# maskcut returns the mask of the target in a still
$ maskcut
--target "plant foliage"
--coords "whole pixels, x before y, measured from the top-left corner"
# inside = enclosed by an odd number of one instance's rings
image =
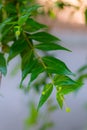
[[[19,55],[21,59],[21,66],[22,78],[20,83],[20,87],[22,88],[24,80],[28,77],[30,77],[29,80],[27,87],[32,87],[32,83],[36,81],[39,76],[40,75],[46,73],[47,77],[51,80],[45,82],[43,88],[44,86],[41,96],[38,107],[38,110],[45,103],[51,94],[54,88],[56,88],[56,98],[61,109],[63,106],[64,99],[64,95],[65,95],[75,90],[79,87],[80,87],[80,84],[72,80],[69,76],[69,75],[73,75],[73,74],[64,62],[57,58],[53,56],[51,56],[43,52],[60,50],[71,51],[59,44],[61,40],[60,39],[60,38],[54,36],[46,31],[47,27],[47,26],[42,24],[38,22],[33,18],[38,8],[41,8],[41,6],[36,4],[31,6],[27,0],[17,0],[19,1],[13,0],[1,0],[0,3],[0,12],[1,16],[0,21],[0,46],[1,50],[0,55],[0,72],[4,75],[6,75],[7,71],[7,64],[17,56]],[[42,51],[43,55],[40,54],[40,51]]]

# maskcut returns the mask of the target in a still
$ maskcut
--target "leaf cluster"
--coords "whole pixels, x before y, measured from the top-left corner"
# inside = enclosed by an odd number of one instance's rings
[[[47,27],[47,26],[42,24],[38,22],[33,18],[34,14],[34,12],[41,6],[36,4],[32,6],[28,6],[30,5],[23,3],[26,1],[18,1],[12,0],[14,1],[7,0],[4,4],[2,0],[2,2],[0,8],[1,13],[2,11],[2,17],[0,21],[0,46],[1,50],[0,55],[0,72],[4,75],[6,75],[7,71],[7,66],[9,62],[19,55],[21,59],[21,68],[22,76],[20,84],[20,88],[22,88],[24,80],[28,77],[29,79],[27,86],[29,89],[31,85],[32,87],[32,83],[35,82],[40,75],[45,73],[50,80],[45,82],[44,85],[40,100],[38,106],[38,110],[44,104],[51,94],[53,90],[53,88],[56,88],[56,98],[61,109],[63,107],[64,99],[64,95],[65,95],[75,90],[79,87],[80,87],[80,84],[76,82],[69,77],[69,75],[73,75],[73,74],[64,62],[54,56],[51,56],[45,53],[52,51],[60,50],[71,51],[61,45],[60,44],[60,38],[53,36],[55,35],[50,34],[46,31]],[[43,54],[43,55],[40,54],[41,50]]]

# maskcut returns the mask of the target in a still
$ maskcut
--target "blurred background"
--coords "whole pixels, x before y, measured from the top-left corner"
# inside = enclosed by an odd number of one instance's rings
[[[57,108],[57,103],[55,98],[54,91],[51,98],[38,114],[36,110],[36,106],[39,100],[39,96],[37,92],[35,90],[31,89],[29,94],[19,89],[18,86],[20,82],[21,78],[20,65],[18,62],[19,61],[19,57],[15,58],[15,60],[10,63],[8,67],[8,72],[7,76],[2,78],[0,92],[1,97],[0,98],[0,130],[87,130],[87,79],[86,81],[87,75],[87,25],[86,27],[87,19],[87,1],[85,0],[52,0],[38,0],[37,2],[43,5],[44,5],[43,9],[38,10],[39,15],[36,18],[39,22],[47,24],[49,27],[49,32],[55,35],[61,39],[62,40],[61,44],[73,51],[71,52],[60,51],[56,52],[56,54],[59,58],[63,60],[72,71],[73,72],[84,81],[84,85],[81,89],[74,93],[69,95],[66,97],[66,101],[68,105],[71,109],[71,113],[66,113],[64,108],[63,112],[61,110]],[[31,103],[31,102],[33,98],[33,103]],[[54,56],[54,52],[52,52],[53,54]]]

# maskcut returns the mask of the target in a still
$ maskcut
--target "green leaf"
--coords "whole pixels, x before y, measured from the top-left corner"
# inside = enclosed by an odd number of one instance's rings
[[[87,8],[86,8],[84,13],[85,17],[85,22],[87,25]]]
[[[37,11],[38,8],[42,7],[42,6],[38,4],[34,4],[36,5],[32,5],[31,7],[28,7],[30,8],[25,11],[30,14],[35,11]]]
[[[2,26],[5,27],[2,29],[4,30],[3,32],[2,30],[2,36],[1,34],[0,41],[1,41],[5,38],[6,40],[6,37],[9,33],[11,29],[11,27],[9,27],[9,28],[5,26],[6,27]],[[5,30],[4,29],[5,28],[6,29]],[[8,40],[9,40],[9,39],[8,38]]]
[[[13,25],[11,25],[8,23],[7,23],[2,26],[4,27],[0,27],[3,29],[0,30],[2,35],[0,37],[0,41],[4,44],[6,44],[10,42],[14,41],[15,37],[14,33],[14,29]]]
[[[29,14],[27,14],[22,16],[21,16],[18,21],[18,23],[20,26],[24,24],[27,20],[29,16]]]
[[[3,55],[3,54],[0,53],[0,72],[4,75],[6,75],[7,71],[6,61]]]
[[[54,80],[52,81],[54,81],[54,85],[56,85],[60,87],[63,86],[71,85],[75,85],[76,83],[77,82],[73,80],[67,76],[63,75],[58,75],[58,74],[54,76]]]
[[[47,26],[39,23],[34,20],[35,19],[29,18],[28,19],[26,22],[26,24],[24,28],[24,29],[29,32],[34,32],[44,28],[47,28]]]
[[[61,109],[62,109],[63,105],[64,97],[63,95],[59,94],[59,92],[57,92],[56,95],[56,99]]]
[[[26,12],[26,13],[19,17],[18,23],[20,26],[24,24],[25,23],[32,12],[35,11],[40,7],[42,6],[39,5],[34,5],[30,7],[29,8]]]
[[[40,42],[53,42],[60,41],[60,39],[48,33],[44,32],[38,32],[36,33],[35,33],[31,35],[30,34],[30,38]]]
[[[30,82],[34,81],[38,76],[40,74],[43,72],[44,72],[44,70],[43,66],[39,63],[37,61],[37,65],[36,63],[31,73],[31,75]]]
[[[24,69],[22,71],[22,82],[24,80],[29,73],[31,73],[32,70],[35,66],[37,61],[35,60],[30,60],[32,61],[28,62]],[[32,74],[31,81],[33,80],[33,78],[32,80],[33,76]],[[33,71],[33,73],[34,73],[34,72]]]
[[[0,24],[0,33],[4,27],[10,22],[11,22],[13,18],[8,18],[1,23]]]
[[[60,92],[60,93],[64,95],[68,94],[77,90],[81,87],[82,87],[82,83],[77,83],[73,85],[61,86],[62,88]]]
[[[44,43],[42,43],[35,45],[35,48],[45,51],[60,50],[62,50],[71,51],[69,50],[68,49],[63,47],[63,46],[53,43],[47,42],[49,43],[46,42]]]
[[[51,94],[53,90],[53,86],[50,82],[48,85],[47,83],[44,87],[43,91],[42,92],[42,96],[41,94],[40,100],[38,106],[38,111],[40,109],[47,100]]]
[[[29,73],[30,75],[33,69],[34,69],[37,64],[38,60],[37,62],[37,59],[33,59],[35,58],[33,54],[32,49],[30,49],[29,47],[25,49],[21,54],[22,64],[21,62],[22,66],[22,78],[20,83],[20,87],[22,87],[22,84],[24,80],[27,76]],[[29,83],[30,85],[30,82]]]
[[[78,77],[78,81],[82,82],[83,85],[84,80],[87,79],[87,73],[83,74],[82,74]]]
[[[78,73],[81,73],[87,70],[87,65],[85,65],[81,67],[78,71]]]
[[[26,43],[27,42],[21,39],[20,39],[16,41],[15,41],[11,47],[10,50],[8,60],[9,61],[19,54],[26,48],[28,47],[28,44]]]
[[[64,95],[72,92],[76,90],[82,86],[83,85],[79,82],[77,82],[73,80],[67,76],[63,75],[57,75],[55,76],[54,77],[54,84],[56,87],[59,93]]]
[[[60,74],[69,75],[73,75],[73,74],[68,68],[65,64],[65,63],[58,59],[51,56],[46,56],[42,58],[43,61],[47,67],[46,69],[48,73]]]
[[[24,70],[28,63],[30,63],[33,59],[33,52],[31,48],[30,47],[26,47],[21,53],[21,58],[22,64],[21,62],[22,66],[22,70]]]
[[[35,109],[35,104],[34,103],[30,103],[29,106],[30,109],[28,110],[30,110],[28,118],[25,120],[26,125],[30,126],[29,127],[33,125],[37,124],[38,114],[36,107]]]

